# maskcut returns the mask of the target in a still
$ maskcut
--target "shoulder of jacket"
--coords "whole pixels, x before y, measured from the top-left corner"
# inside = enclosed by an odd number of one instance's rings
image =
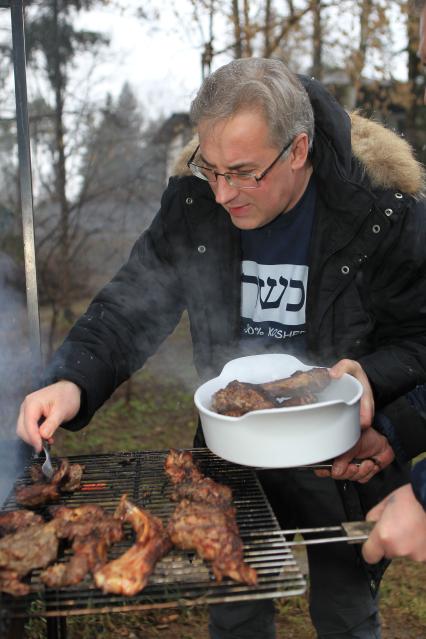
[[[395,189],[418,198],[425,194],[425,186],[426,176],[424,168],[421,163],[416,160],[413,149],[409,143],[394,132],[388,129],[382,124],[362,116],[357,112],[349,113],[351,121],[351,141],[353,154],[363,166],[373,186],[383,189]]]

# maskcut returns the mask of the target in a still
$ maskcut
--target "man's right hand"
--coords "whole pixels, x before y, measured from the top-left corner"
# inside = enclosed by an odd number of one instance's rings
[[[81,404],[81,388],[70,381],[62,380],[53,384],[27,395],[21,405],[17,423],[17,435],[34,448],[39,453],[42,449],[42,438],[53,444],[53,434],[62,423],[69,421],[77,415]]]

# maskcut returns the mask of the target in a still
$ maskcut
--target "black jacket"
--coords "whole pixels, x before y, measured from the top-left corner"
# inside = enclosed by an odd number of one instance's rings
[[[304,80],[315,111],[315,139],[311,159],[316,177],[318,196],[316,217],[311,244],[306,316],[308,363],[328,365],[346,356],[360,361],[370,380],[379,408],[425,380],[426,346],[426,209],[417,196],[422,184],[422,171],[405,142],[379,125],[355,115],[349,116],[317,81]],[[192,176],[183,175],[171,179],[162,199],[160,210],[147,231],[138,239],[127,262],[109,284],[105,286],[76,324],[54,358],[45,381],[68,379],[82,387],[84,400],[80,414],[65,427],[74,430],[83,427],[114,390],[146,361],[178,323],[184,309],[188,310],[196,367],[202,380],[217,375],[226,361],[241,354],[239,343],[240,307],[240,253],[239,230],[233,226],[226,211],[216,203],[208,184]]]

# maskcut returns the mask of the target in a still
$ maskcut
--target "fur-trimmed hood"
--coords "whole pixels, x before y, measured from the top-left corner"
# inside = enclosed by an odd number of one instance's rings
[[[352,155],[360,164],[362,172],[366,174],[372,187],[386,189],[395,189],[419,198],[425,191],[425,170],[422,164],[415,159],[413,150],[409,143],[398,135],[381,124],[373,120],[365,118],[355,111],[345,115],[350,117],[350,131]],[[182,151],[174,167],[174,173],[180,176],[189,174],[186,163],[198,143],[196,134]]]

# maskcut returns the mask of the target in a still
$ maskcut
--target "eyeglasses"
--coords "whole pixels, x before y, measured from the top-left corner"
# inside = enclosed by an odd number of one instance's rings
[[[199,149],[199,144],[187,163],[188,168],[190,169],[194,176],[211,183],[216,183],[219,176],[224,177],[228,185],[240,189],[251,189],[258,188],[260,182],[267,174],[284,154],[291,146],[295,138],[285,145],[278,155],[273,161],[259,176],[252,173],[234,172],[220,173],[207,167],[197,165],[193,161]]]

